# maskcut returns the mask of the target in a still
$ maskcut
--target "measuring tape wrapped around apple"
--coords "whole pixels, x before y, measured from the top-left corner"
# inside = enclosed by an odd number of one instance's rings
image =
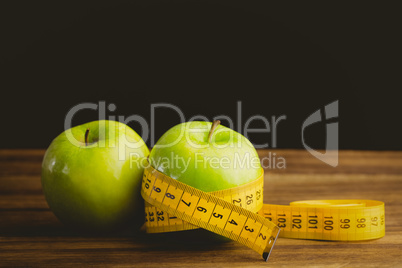
[[[145,201],[146,229],[148,233],[169,232],[203,228],[236,241],[254,250],[267,261],[278,236],[292,238],[344,241],[365,240],[383,237],[385,233],[384,212],[384,203],[379,201],[363,200],[324,200],[292,202],[289,206],[263,204],[264,171],[261,167],[259,158],[254,147],[244,136],[219,124],[219,120],[213,123],[205,122],[188,122],[173,127],[160,138],[149,156],[149,164],[144,171],[141,193]]]

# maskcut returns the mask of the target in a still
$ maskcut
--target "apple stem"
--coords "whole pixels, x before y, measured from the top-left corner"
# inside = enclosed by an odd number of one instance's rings
[[[90,129],[88,128],[87,127],[85,134],[85,145],[88,146],[88,137]]]
[[[210,130],[208,138],[208,142],[210,143],[212,138],[213,133],[218,125],[221,123],[220,120],[214,120]]]

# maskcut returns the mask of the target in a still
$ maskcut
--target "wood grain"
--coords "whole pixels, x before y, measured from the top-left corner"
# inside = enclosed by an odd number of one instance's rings
[[[123,229],[120,233],[99,235],[81,233],[65,228],[49,210],[41,190],[40,177],[41,166],[44,150],[0,150],[0,266],[92,266],[185,267],[242,267],[246,266],[281,267],[309,266],[344,267],[400,267],[402,263],[402,152],[341,151],[339,167],[334,168],[326,165],[304,151],[292,150],[258,151],[261,157],[275,154],[276,158],[283,157],[286,162],[286,169],[271,168],[266,170],[264,197],[264,203],[285,204],[296,200],[315,199],[372,199],[384,201],[386,205],[386,236],[381,239],[363,242],[335,242],[300,240],[279,238],[268,263],[264,262],[255,252],[234,242],[224,243],[210,243],[198,234],[180,233],[153,235]]]

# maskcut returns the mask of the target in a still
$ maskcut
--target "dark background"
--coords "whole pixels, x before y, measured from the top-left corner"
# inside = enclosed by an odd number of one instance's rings
[[[1,103],[0,148],[46,148],[54,137],[63,131],[64,117],[73,106],[84,102],[116,104],[117,110],[107,115],[140,115],[149,121],[151,103],[170,103],[180,107],[187,119],[200,113],[212,120],[214,116],[224,114],[236,119],[236,103],[242,100],[243,122],[252,115],[259,114],[266,117],[286,115],[286,120],[279,123],[277,131],[277,148],[301,148],[301,124],[311,113],[335,100],[339,100],[339,145],[341,149],[401,150],[400,104],[401,48],[400,38],[401,32],[400,10],[390,3],[348,2],[341,3],[303,2],[264,5],[249,1],[149,1],[145,3],[122,1],[107,2],[33,1],[2,1],[0,5],[1,33],[0,75]],[[156,113],[156,139],[180,120],[173,110],[159,109]],[[325,148],[325,123],[310,126],[306,134],[308,144],[314,148]],[[97,112],[88,110],[79,113],[74,119],[74,125],[97,119]],[[271,134],[262,133],[249,136],[254,143],[271,143]],[[141,132],[138,124],[129,123],[136,131]]]

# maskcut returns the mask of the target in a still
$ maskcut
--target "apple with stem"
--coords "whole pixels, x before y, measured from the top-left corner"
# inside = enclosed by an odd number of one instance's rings
[[[112,121],[103,120],[90,122],[67,130],[54,139],[45,153],[42,165],[42,188],[49,206],[56,216],[64,223],[69,226],[81,229],[100,231],[110,231],[129,224],[139,227],[143,221],[144,206],[140,193],[143,166],[138,164],[148,157],[149,151],[141,137],[133,130],[123,123]]]
[[[166,132],[156,143],[150,154],[149,161],[152,166],[159,171],[181,182],[206,192],[218,191],[239,186],[255,180],[261,175],[262,170],[259,157],[254,147],[249,140],[239,133],[229,128],[220,125],[220,121],[216,119],[213,123],[196,121],[184,123],[175,126]]]

